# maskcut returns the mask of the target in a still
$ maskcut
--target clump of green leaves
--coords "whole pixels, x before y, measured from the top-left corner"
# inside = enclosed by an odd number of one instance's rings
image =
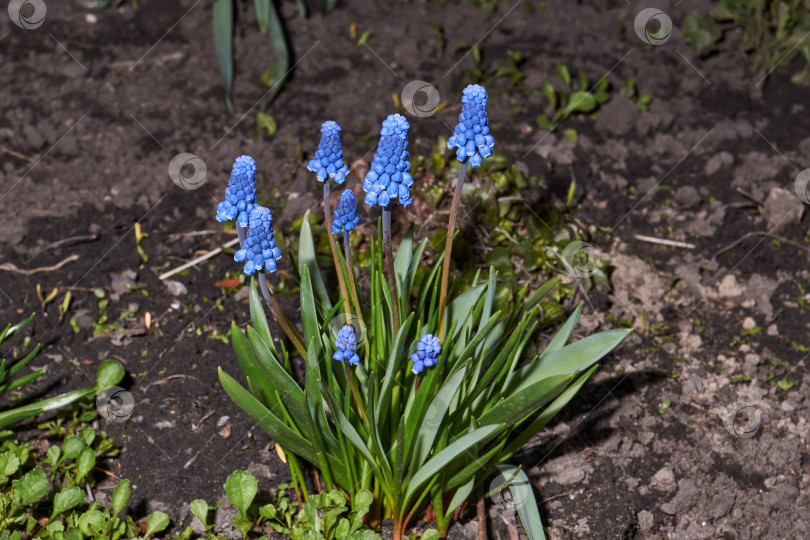
[[[25,538],[41,538],[45,540],[81,540],[85,538],[106,538],[113,540],[124,538],[148,538],[163,531],[169,524],[169,517],[161,512],[156,512],[147,517],[145,533],[129,516],[119,518],[129,500],[130,484],[128,480],[121,480],[112,492],[112,511],[94,502],[86,503],[86,495],[95,482],[92,474],[98,458],[109,454],[112,444],[104,432],[98,433],[88,426],[65,438],[61,446],[53,443],[43,457],[33,450],[29,444],[21,444],[14,440],[5,440],[0,449],[0,538],[4,540],[21,540]]]
[[[760,85],[775,68],[788,66],[798,55],[805,59],[805,66],[790,77],[793,82],[805,86],[810,85],[810,42],[806,38],[810,28],[810,13],[804,0],[722,0],[718,6],[709,12],[694,12],[683,21],[682,31],[685,37],[690,40],[698,55],[705,56],[718,51],[720,42],[726,37],[732,35],[731,30],[738,28],[743,29],[743,37],[736,45],[752,57],[752,70]]]
[[[354,504],[351,510],[347,505],[347,499],[341,492],[334,490],[312,495],[299,508],[299,503],[291,501],[286,494],[289,488],[288,484],[280,484],[276,493],[268,503],[261,505],[257,502],[258,482],[250,471],[238,470],[229,476],[224,486],[227,498],[238,511],[238,515],[230,518],[245,539],[252,532],[259,531],[265,533],[271,530],[293,540],[378,540],[382,537],[364,525],[363,518],[368,513],[373,497],[371,493],[362,489],[353,495]],[[207,539],[217,538],[212,531],[213,527],[208,515],[219,507],[209,507],[205,500],[198,499],[191,502],[190,511],[202,523]],[[189,526],[179,538],[191,538],[194,530]]]
[[[67,407],[85,398],[94,398],[101,392],[117,384],[124,377],[124,370],[120,363],[114,360],[108,360],[99,365],[97,372],[96,386],[76,390],[14,408],[0,407],[0,429],[39,415],[45,412]],[[0,363],[0,399],[9,392],[16,390],[32,382],[41,376],[45,372],[41,370],[14,378],[39,352],[40,347],[38,343],[25,357],[9,366],[4,357]],[[8,324],[0,334],[0,345],[22,330],[33,320],[33,314],[17,325]]]
[[[611,98],[611,84],[605,75],[598,75],[593,83],[584,72],[579,72],[576,78],[572,77],[569,68],[560,62],[556,62],[553,67],[562,84],[555,85],[548,76],[543,80],[542,91],[548,101],[550,112],[539,115],[537,121],[539,127],[550,131],[554,124],[549,118],[549,114],[557,121],[564,119],[575,113],[592,113],[601,105],[608,102]]]

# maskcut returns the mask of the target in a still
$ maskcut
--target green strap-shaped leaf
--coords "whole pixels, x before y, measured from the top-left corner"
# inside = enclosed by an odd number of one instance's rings
[[[413,459],[409,460],[410,467],[414,470],[421,467],[430,452],[435,440],[436,435],[453,400],[466,374],[466,369],[463,367],[449,377],[431,402],[426,414],[430,421],[423,421],[420,427],[413,453]]]
[[[522,389],[496,404],[479,418],[482,424],[493,424],[497,423],[509,425],[514,425],[525,417],[552,400],[561,393],[572,377],[565,374],[546,378]]]
[[[8,426],[29,418],[34,417],[42,413],[66,407],[87,396],[94,394],[97,390],[94,388],[85,388],[70,392],[0,413],[0,428],[4,428]]]
[[[285,34],[278,12],[272,0],[267,1],[268,11],[268,27],[272,46],[276,59],[275,73],[273,85],[265,94],[262,99],[262,107],[266,108],[272,101],[280,91],[288,73],[290,62],[290,56]]]
[[[599,366],[594,366],[577,379],[575,383],[570,386],[562,393],[546,408],[514,439],[499,457],[499,461],[508,459],[513,455],[522,449],[525,444],[536,434],[547,425],[550,420],[554,418],[559,411],[572,399],[590,377],[596,370]]]
[[[333,308],[321,276],[319,267],[317,263],[313,237],[309,220],[310,211],[308,211],[304,214],[299,241],[298,266],[299,275],[303,275],[304,266],[308,268],[314,291],[317,297],[317,304],[323,307],[324,312],[328,312]]]
[[[470,481],[456,490],[450,502],[445,510],[445,520],[449,520],[452,513],[458,507],[469,497],[473,490],[476,481],[472,478]]]
[[[302,270],[300,288],[300,297],[301,313],[304,332],[304,338],[307,342],[308,350],[314,339],[314,351],[316,355],[315,362],[319,360],[324,347],[321,339],[320,328],[310,272],[308,266],[304,266]],[[319,368],[316,373],[320,372]]]
[[[626,329],[605,331],[589,336],[549,354],[527,365],[511,374],[504,387],[506,394],[513,394],[547,377],[558,375],[572,375],[586,370],[611,351],[628,336],[632,330]]]
[[[403,505],[406,506],[414,494],[424,483],[450,464],[461,454],[468,451],[472,447],[487,440],[503,429],[504,426],[496,425],[485,425],[463,436],[430,459],[426,464],[415,473],[408,483]]]
[[[399,361],[403,358],[403,353],[407,344],[406,341],[412,324],[414,319],[414,315],[412,312],[401,326],[393,346],[389,352],[379,397],[377,403],[377,410],[389,410],[391,395],[390,389],[394,378],[399,371]]]
[[[254,0],[254,4],[257,22],[262,33],[267,33],[270,18],[271,0]]]
[[[401,287],[405,280],[406,274],[410,267],[411,259],[413,255],[413,227],[410,227],[406,233],[399,246],[397,252],[394,262],[394,268],[397,284]]]
[[[264,342],[276,357],[278,356],[269,326],[264,307],[258,288],[256,277],[251,277],[249,300],[252,326]]]
[[[225,98],[228,109],[232,114],[234,111],[231,96],[234,69],[233,56],[233,0],[213,0],[212,11],[213,36],[215,48],[225,85]]]
[[[540,355],[539,358],[541,358],[564,347],[573,332],[581,313],[582,307],[582,303],[580,303],[574,311],[560,328],[551,341]]]
[[[390,478],[385,477],[359,434],[351,423],[346,417],[341,407],[335,398],[321,382],[321,391],[326,398],[329,405],[343,434],[361,454],[377,477],[382,480],[381,484],[388,497],[393,501],[393,492]]]
[[[515,478],[518,480],[510,482],[509,487],[513,501],[516,501],[515,505],[522,524],[525,531],[531,540],[546,540],[543,528],[541,517],[538,510],[539,506],[536,500],[529,480],[525,473],[518,467],[499,463],[498,468],[504,478]]]
[[[281,365],[257,333],[252,327],[248,327],[248,336],[255,352],[255,357],[270,377],[275,385],[280,398],[291,414],[296,424],[301,431],[308,432],[308,424],[307,420],[308,414],[306,409],[304,392],[298,384]]]
[[[236,381],[220,368],[218,368],[219,381],[234,403],[254,420],[258,426],[286,449],[305,459],[314,465],[318,465],[315,450],[310,442],[297,434],[274,415]]]

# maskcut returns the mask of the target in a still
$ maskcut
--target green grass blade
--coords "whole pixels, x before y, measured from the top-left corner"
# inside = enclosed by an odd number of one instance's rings
[[[41,348],[41,344],[37,344],[34,349],[30,352],[22,359],[18,361],[8,370],[7,377],[13,377],[18,371],[24,367],[37,355]]]
[[[213,36],[215,49],[225,84],[225,96],[226,104],[230,112],[234,112],[231,96],[234,70],[233,49],[233,0],[213,0],[212,11]]]

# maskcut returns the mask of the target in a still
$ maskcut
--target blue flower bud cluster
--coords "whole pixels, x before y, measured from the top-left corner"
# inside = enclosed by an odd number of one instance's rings
[[[343,155],[340,136],[341,128],[335,121],[327,121],[322,124],[321,131],[321,138],[318,149],[315,154],[315,159],[309,161],[308,166],[308,170],[316,173],[317,179],[321,182],[326,181],[327,177],[334,179],[336,183],[341,184],[345,181],[349,168],[343,161]]]
[[[225,192],[225,200],[218,204],[216,219],[221,222],[230,221],[236,219],[238,225],[244,227],[248,226],[249,216],[255,204],[256,198],[255,176],[256,172],[256,164],[252,157],[244,155],[237,158],[234,163],[228,185]]]
[[[416,352],[409,357],[413,363],[412,370],[413,374],[418,374],[422,372],[425,367],[430,367],[435,366],[438,360],[438,356],[441,352],[441,346],[439,338],[429,334],[424,334],[416,346]]]
[[[272,227],[273,216],[268,209],[259,205],[255,205],[249,216],[248,229],[243,247],[235,252],[234,259],[239,262],[246,261],[243,272],[248,276],[263,268],[270,272],[275,272],[277,268],[276,260],[282,258],[281,250],[277,247]]]
[[[392,114],[382,123],[381,138],[370,168],[363,182],[363,188],[366,193],[365,203],[371,206],[377,205],[387,207],[393,199],[398,198],[401,205],[406,206],[410,205],[412,201],[410,190],[413,180],[408,171],[410,167],[408,147],[408,135],[409,123],[401,114]]]
[[[333,355],[333,359],[341,362],[345,360],[352,365],[359,363],[360,359],[355,351],[356,347],[356,337],[353,327],[349,325],[345,325],[338,331],[338,336],[335,343],[336,351]]]
[[[459,116],[459,121],[455,128],[454,133],[448,140],[447,145],[449,149],[457,148],[457,159],[463,163],[468,158],[470,165],[474,168],[480,167],[482,159],[491,156],[495,139],[490,135],[486,108],[487,102],[487,93],[483,86],[475,84],[466,87],[463,92],[462,103],[462,111]]]
[[[351,231],[359,222],[359,218],[357,214],[356,199],[354,194],[349,188],[342,193],[334,215],[334,219],[332,223],[332,234],[341,234],[342,230]]]

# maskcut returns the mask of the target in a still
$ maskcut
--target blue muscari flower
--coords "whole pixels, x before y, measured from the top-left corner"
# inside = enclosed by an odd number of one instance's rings
[[[454,135],[449,138],[447,143],[448,149],[457,148],[457,159],[463,163],[468,157],[470,165],[474,168],[479,167],[482,159],[491,156],[494,139],[489,133],[488,120],[486,108],[487,102],[487,93],[483,86],[473,84],[466,87],[463,92],[462,103],[462,111],[459,116],[459,121],[454,130]]]
[[[409,187],[414,183],[411,175],[407,172],[410,167],[408,160],[409,154],[407,150],[409,124],[403,116],[398,114],[389,115],[382,124],[381,137],[378,147],[369,171],[364,179],[363,188],[366,193],[365,204],[372,205],[388,206],[392,199],[399,198],[399,202],[404,206],[410,205],[412,201]]]
[[[438,360],[438,356],[441,352],[441,346],[439,338],[429,334],[424,334],[416,346],[416,352],[409,357],[413,363],[412,371],[415,375],[421,373],[425,367],[430,367],[435,366]]]
[[[247,261],[244,266],[244,273],[250,275],[263,268],[270,272],[275,272],[277,268],[276,260],[282,257],[281,251],[276,244],[272,227],[272,214],[268,209],[257,204],[250,213],[247,233],[243,248],[235,252],[234,257],[236,261]]]
[[[351,231],[359,222],[359,217],[357,217],[357,211],[355,195],[351,190],[347,189],[342,193],[334,215],[334,219],[332,223],[332,232],[339,235],[344,227],[346,231]]]
[[[345,325],[338,331],[338,336],[335,343],[336,351],[333,355],[333,359],[341,362],[345,360],[349,362],[352,365],[359,363],[360,359],[355,351],[356,347],[356,339],[353,327],[349,325]]]
[[[319,181],[323,182],[329,177],[339,184],[343,183],[349,170],[348,166],[343,161],[343,155],[340,136],[341,128],[335,121],[327,121],[322,124],[321,131],[321,138],[318,149],[315,154],[315,159],[309,161],[308,166],[309,171],[316,172],[316,176]]]
[[[237,158],[234,163],[228,185],[225,192],[225,200],[217,205],[217,221],[223,222],[236,219],[238,225],[244,227],[248,226],[249,216],[255,205],[256,197],[255,177],[256,169],[255,161],[249,156],[244,155]]]

